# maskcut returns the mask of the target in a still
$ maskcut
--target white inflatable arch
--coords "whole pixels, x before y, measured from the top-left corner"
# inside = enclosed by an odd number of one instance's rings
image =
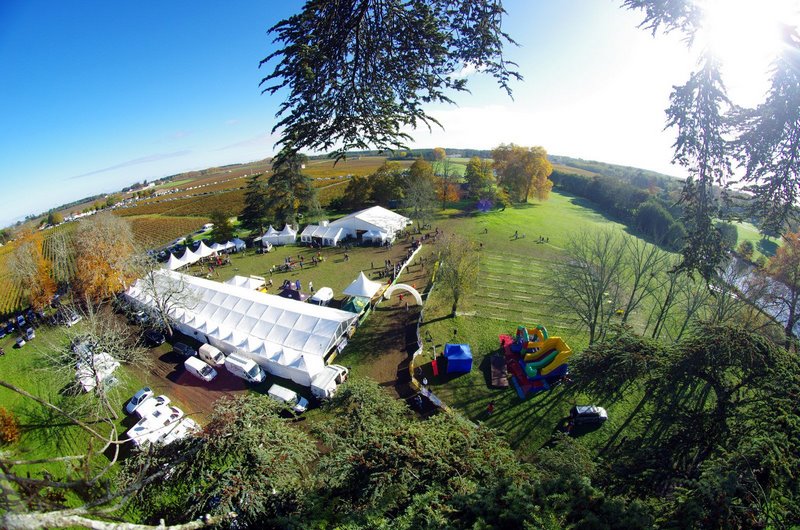
[[[403,290],[409,292],[413,296],[415,300],[418,305],[423,305],[421,296],[417,290],[410,286],[406,284],[396,284],[389,287],[383,294],[384,299],[388,300],[393,292],[397,290]]]

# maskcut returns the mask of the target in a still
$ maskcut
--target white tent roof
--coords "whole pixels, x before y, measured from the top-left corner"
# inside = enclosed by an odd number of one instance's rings
[[[383,285],[380,283],[369,280],[361,271],[359,275],[343,292],[345,295],[372,298]]]
[[[225,246],[218,243],[213,243],[210,248],[214,251],[220,251],[225,249]]]
[[[280,233],[271,225],[270,225],[265,235],[266,236],[278,235]]]
[[[207,257],[213,255],[215,251],[207,246],[203,240],[200,244],[194,254],[200,258]]]
[[[358,229],[370,229],[393,234],[397,231],[402,230],[411,221],[405,217],[380,206],[374,206],[363,210],[359,211],[341,218],[331,223],[331,226],[348,226],[356,224],[360,225]]]
[[[197,262],[200,258],[188,247],[183,255],[180,259],[186,264],[191,264]]]
[[[230,243],[234,243],[232,244],[237,248],[242,248],[246,246],[245,242],[242,240],[238,238],[234,238]]]
[[[326,226],[316,225],[307,225],[300,236],[311,237],[336,240],[341,238],[344,230],[342,227],[330,225]]]
[[[326,302],[332,300],[334,295],[333,290],[329,287],[323,287],[314,293],[310,300],[317,300],[322,302]]]
[[[259,289],[264,286],[266,282],[264,278],[251,276],[249,277],[236,275],[231,278],[225,281],[224,283],[229,285],[233,285],[243,287],[254,290]]]
[[[297,232],[297,231],[292,228],[289,224],[286,224],[283,229],[282,231],[281,229],[280,235],[285,236],[296,236]]]
[[[170,270],[175,270],[186,265],[186,263],[181,260],[174,255],[170,253],[170,256],[165,266]]]
[[[338,341],[357,317],[353,313],[299,302],[233,285],[227,285],[206,279],[160,270],[156,281],[166,285],[171,279],[180,278],[192,292],[196,301],[192,307],[187,307],[179,319],[184,325],[197,329],[194,325],[197,315],[204,319],[204,329],[216,327],[215,332],[207,334],[229,345],[231,350],[240,349],[243,345],[247,347],[254,341],[263,341],[265,351],[275,351],[280,350],[294,361],[298,354],[307,354],[323,358]],[[125,293],[129,297],[148,306],[153,302],[139,289],[138,282]]]

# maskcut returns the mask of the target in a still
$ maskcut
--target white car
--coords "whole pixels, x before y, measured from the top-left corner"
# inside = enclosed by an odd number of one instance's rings
[[[17,339],[16,344],[17,348],[21,348],[26,344],[26,340],[25,337],[21,336]]]
[[[26,329],[26,339],[29,341],[36,337],[34,328],[30,327]]]
[[[70,313],[72,314],[68,314],[65,318],[65,323],[67,327],[71,327],[73,326],[82,320],[82,316],[76,313]]]

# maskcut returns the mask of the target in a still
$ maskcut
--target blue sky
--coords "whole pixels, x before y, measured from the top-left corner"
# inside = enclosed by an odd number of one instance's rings
[[[0,117],[0,225],[88,195],[113,191],[133,182],[216,165],[260,159],[272,154],[274,139],[269,136],[279,99],[261,95],[257,83],[266,72],[256,66],[273,48],[266,31],[273,23],[299,9],[302,2],[245,1],[219,2],[173,0],[140,2],[5,0],[0,3]],[[522,46],[508,49],[508,56],[519,63],[525,81],[514,85],[514,101],[481,75],[471,76],[472,94],[457,94],[457,106],[436,106],[429,110],[443,122],[446,131],[417,131],[414,146],[493,147],[502,142],[545,146],[549,152],[643,167],[680,175],[681,171],[670,166],[672,135],[662,130],[670,86],[684,81],[694,61],[677,39],[656,38],[636,28],[640,15],[622,11],[616,2],[600,0],[562,0],[547,2],[516,0],[505,3],[509,14],[505,27]]]

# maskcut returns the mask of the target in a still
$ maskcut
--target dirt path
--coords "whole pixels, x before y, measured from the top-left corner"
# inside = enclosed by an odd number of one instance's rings
[[[407,399],[415,393],[409,386],[408,364],[411,356],[417,348],[416,335],[416,325],[421,309],[407,291],[395,291],[389,300],[380,301],[370,316],[364,329],[357,332],[354,346],[364,357],[360,373],[376,381],[398,398]],[[430,261],[423,265],[419,264],[420,260],[416,256],[397,281],[414,287],[422,294],[430,279],[431,267]],[[407,245],[396,245],[397,249],[394,254],[396,259],[405,255]],[[420,250],[420,256],[430,256],[431,247]]]

